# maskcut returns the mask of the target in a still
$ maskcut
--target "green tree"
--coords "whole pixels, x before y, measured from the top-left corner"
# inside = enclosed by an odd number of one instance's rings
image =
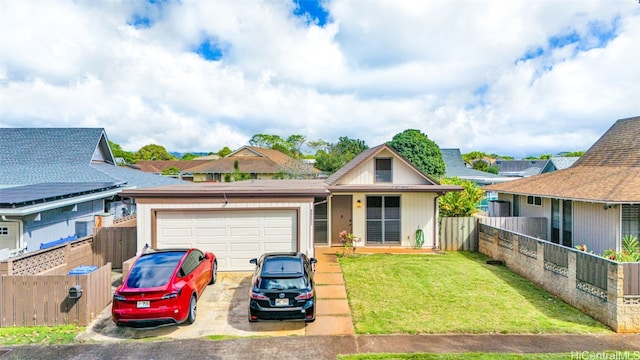
[[[224,157],[232,153],[232,150],[227,146],[225,146],[216,153],[219,157]]]
[[[495,165],[490,165],[487,161],[483,160],[474,160],[471,164],[473,169],[490,173],[494,174],[498,174],[499,172],[499,168]]]
[[[295,134],[289,136],[285,139],[278,135],[264,134],[255,134],[249,141],[249,145],[276,150],[295,158],[301,158],[303,155],[301,151],[302,146],[306,141],[306,136]]]
[[[484,191],[475,183],[468,180],[464,180],[456,177],[441,179],[440,184],[459,185],[464,189],[458,192],[449,192],[438,198],[439,202],[440,217],[461,217],[470,216],[477,212],[478,212],[478,207],[484,196]]]
[[[201,155],[193,153],[187,153],[183,154],[180,160],[192,160],[196,158],[201,156]]]
[[[351,139],[347,137],[340,137],[337,143],[326,145],[326,150],[319,150],[316,154],[316,158],[315,167],[320,170],[330,174],[333,173],[350,161],[364,150],[368,149],[368,147],[364,141],[359,139]]]
[[[400,133],[396,134],[388,144],[390,146],[397,151],[424,173],[433,177],[438,178],[445,174],[445,164],[440,149],[436,143],[428,138],[426,134],[414,129],[408,129]]]
[[[118,144],[109,140],[109,145],[111,149],[113,156],[117,158],[122,158],[126,161],[125,162],[130,164],[135,162],[134,154],[131,152],[123,150],[121,146]]]
[[[175,160],[176,158],[172,155],[168,153],[166,149],[162,146],[154,144],[150,144],[143,147],[134,154],[135,160]]]
[[[249,173],[245,173],[240,171],[239,167],[239,163],[237,159],[234,162],[234,172],[232,176],[226,177],[230,174],[225,175],[225,181],[229,182],[230,181],[238,181],[247,180],[251,177]]]
[[[178,175],[180,171],[179,168],[175,167],[168,167],[170,168],[163,169],[161,173],[163,175]]]
[[[585,151],[575,151],[573,152],[565,152],[560,155],[562,157],[580,157],[584,155]]]

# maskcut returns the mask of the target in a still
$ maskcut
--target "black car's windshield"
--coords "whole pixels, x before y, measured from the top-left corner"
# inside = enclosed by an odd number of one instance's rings
[[[164,252],[154,253],[141,257],[135,264],[130,271],[127,283],[128,288],[148,288],[164,286],[168,283],[179,262],[186,252],[178,251],[176,252]]]
[[[288,274],[297,273],[302,273],[303,269],[302,264],[300,260],[295,258],[289,258],[285,257],[279,258],[276,257],[265,260],[263,267],[263,274],[277,274],[290,273]]]
[[[274,278],[262,277],[259,282],[258,287],[263,290],[286,290],[303,289],[307,287],[307,281],[305,277],[287,278]]]

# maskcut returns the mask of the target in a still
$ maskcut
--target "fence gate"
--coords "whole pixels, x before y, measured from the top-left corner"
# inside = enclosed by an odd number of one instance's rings
[[[97,230],[94,236],[94,254],[102,259],[98,262],[102,264],[111,262],[113,269],[122,269],[123,262],[135,256],[137,252],[137,227],[123,227],[115,226],[113,227],[104,227]]]
[[[440,231],[440,249],[447,251],[478,251],[477,217],[446,217],[441,218]]]

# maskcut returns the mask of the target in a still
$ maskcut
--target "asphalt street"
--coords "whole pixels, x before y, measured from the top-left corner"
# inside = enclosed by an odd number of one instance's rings
[[[607,350],[619,351],[629,359],[640,359],[640,334],[626,335],[617,334],[613,335],[436,335],[340,336],[286,336],[258,338],[240,338],[231,340],[215,341],[202,339],[157,341],[140,341],[62,345],[0,347],[0,359],[27,359],[31,360],[46,359],[72,359],[76,360],[93,359],[204,359],[264,359],[268,358],[289,359],[336,359],[338,354],[375,353],[409,353],[420,352],[443,353],[460,353],[462,359],[466,352],[535,353],[573,353],[577,358],[591,358],[584,352],[593,352],[594,357]]]

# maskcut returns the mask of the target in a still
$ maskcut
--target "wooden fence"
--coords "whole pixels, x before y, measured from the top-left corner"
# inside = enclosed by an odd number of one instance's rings
[[[547,219],[540,217],[479,217],[479,222],[497,228],[510,231],[540,239],[547,240]]]
[[[85,326],[95,319],[111,301],[111,265],[107,264],[85,275],[41,275],[0,276],[0,327],[17,326],[47,326],[68,325],[72,324]],[[69,289],[76,285],[82,286],[83,295],[77,299],[69,298]]]
[[[126,227],[117,226],[119,227],[104,227],[97,230],[93,241],[94,253],[97,258],[97,262],[102,264],[110,262],[114,269],[122,269],[123,262],[137,254],[137,230],[136,226]]]
[[[624,284],[623,291],[626,296],[640,296],[640,263],[623,263]]]
[[[0,327],[13,326],[29,326],[42,325],[46,326],[75,324],[83,326],[88,324],[96,318],[112,300],[111,283],[112,260],[117,263],[117,268],[122,268],[122,263],[136,254],[136,227],[118,226],[102,228],[96,231],[96,235],[86,237],[50,248],[28,253],[0,262],[0,318]],[[83,265],[97,266],[97,270],[80,275],[68,275],[70,270]],[[76,285],[82,286],[83,295],[77,299],[69,298],[69,289]]]
[[[445,217],[441,219],[440,228],[440,249],[447,251],[478,251],[477,220],[475,217]]]

